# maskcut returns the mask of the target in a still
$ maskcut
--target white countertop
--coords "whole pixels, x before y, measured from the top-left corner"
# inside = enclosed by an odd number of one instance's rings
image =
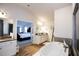
[[[16,39],[10,38],[3,38],[5,39],[0,39],[0,42],[4,42],[14,40]]]

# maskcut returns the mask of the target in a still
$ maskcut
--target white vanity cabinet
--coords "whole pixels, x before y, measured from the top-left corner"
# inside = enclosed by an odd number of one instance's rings
[[[17,50],[16,51],[17,45],[17,41],[16,40],[12,40],[10,41],[0,42],[0,56],[11,56],[16,54]]]
[[[43,34],[41,35],[37,35],[35,36],[35,40],[32,42],[35,44],[40,44],[46,41],[48,41],[49,38],[47,34]]]

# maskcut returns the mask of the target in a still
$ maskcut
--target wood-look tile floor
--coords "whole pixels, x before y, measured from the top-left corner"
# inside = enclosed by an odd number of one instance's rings
[[[43,45],[39,44],[41,45],[32,44],[31,45],[20,48],[18,54],[17,52],[17,56],[31,56],[37,52]]]

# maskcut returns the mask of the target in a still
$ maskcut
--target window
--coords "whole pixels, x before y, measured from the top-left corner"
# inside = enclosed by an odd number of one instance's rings
[[[20,26],[19,30],[20,28],[20,32],[22,32],[22,28]]]
[[[27,32],[27,27],[25,27],[24,30],[24,32]]]

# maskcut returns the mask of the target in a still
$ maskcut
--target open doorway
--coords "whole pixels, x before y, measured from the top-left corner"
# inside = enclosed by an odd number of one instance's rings
[[[32,22],[22,21],[17,21],[17,39],[19,47],[21,47],[25,46],[29,44],[32,44]]]

